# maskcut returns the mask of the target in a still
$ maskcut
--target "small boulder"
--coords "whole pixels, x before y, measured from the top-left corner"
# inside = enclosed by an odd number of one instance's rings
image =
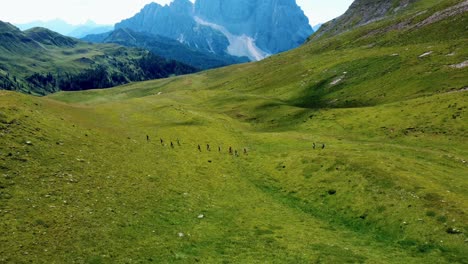
[[[419,58],[422,58],[430,55],[434,52],[433,51],[430,51],[426,52],[420,55]]]

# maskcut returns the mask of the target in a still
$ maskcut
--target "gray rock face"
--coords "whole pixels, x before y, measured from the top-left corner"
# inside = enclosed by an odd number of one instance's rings
[[[163,6],[156,3],[152,3],[144,7],[140,13],[129,19],[123,21],[115,25],[115,29],[124,28],[128,28],[138,32],[145,32],[170,38],[186,44],[194,48],[215,53],[225,53],[225,47],[229,44],[227,38],[221,33],[206,26],[201,26],[197,24],[193,17],[193,4],[187,0],[176,0],[169,5]]]
[[[294,48],[302,44],[313,32],[306,16],[294,0],[197,0],[194,5],[188,0],[175,0],[169,5],[163,6],[153,3],[146,6],[135,16],[116,24],[116,28],[129,28],[135,31],[147,32],[178,40],[194,48],[218,54],[229,54],[237,56],[246,56],[253,60],[261,59],[266,56]]]
[[[246,35],[254,38],[257,46],[264,51],[272,54],[288,50],[296,47],[302,44],[313,32],[308,19],[294,0],[233,0],[229,1],[225,0],[198,0],[195,4],[195,11],[196,15],[206,20],[224,27],[234,34],[239,35]]]

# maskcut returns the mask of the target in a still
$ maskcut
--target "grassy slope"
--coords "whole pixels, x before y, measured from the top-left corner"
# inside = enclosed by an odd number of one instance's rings
[[[152,76],[148,69],[144,68],[139,60],[147,55],[148,51],[140,49],[120,46],[116,44],[94,44],[67,37],[43,28],[34,28],[23,32],[9,24],[0,21],[0,83],[3,87],[2,77],[8,77],[13,83],[2,88],[37,95],[46,95],[59,88],[53,87],[39,87],[27,78],[34,74],[46,75],[50,73],[55,79],[66,80],[68,76],[73,76],[99,66],[105,68],[109,76],[115,73],[118,77],[113,77],[113,83],[124,83],[124,81],[118,81],[114,79],[121,78],[128,80],[145,80]],[[176,67],[172,66],[172,62],[163,63],[164,59],[158,60],[160,68],[155,69],[162,74],[166,72],[176,74],[187,72],[193,72],[196,70],[175,61]],[[95,87],[79,87],[83,89],[91,89]],[[151,62],[155,62],[157,58],[151,58]],[[55,80],[49,85],[54,86]]]
[[[468,249],[466,242],[468,197],[466,121],[468,93],[459,89],[466,87],[467,69],[455,69],[448,66],[467,60],[466,40],[455,29],[430,40],[425,31],[402,32],[395,44],[393,32],[379,37],[371,49],[367,45],[375,40],[355,41],[356,36],[372,30],[373,24],[365,28],[330,39],[325,39],[254,64],[239,65],[188,76],[128,85],[108,90],[56,94],[48,98],[35,98],[8,92],[0,93],[0,262],[75,262],[96,263],[135,262],[190,263],[194,262],[273,263],[340,263],[344,262],[393,263],[465,263]],[[229,145],[240,151],[246,147],[250,153],[235,158],[226,152]],[[172,149],[168,144],[179,138],[182,144]],[[445,25],[439,22],[429,28],[436,31]],[[448,234],[448,228],[460,230],[463,234]],[[466,23],[464,15],[451,22]],[[204,149],[208,142],[213,149],[210,153]],[[431,55],[419,58],[426,51],[434,51]],[[159,144],[159,138],[165,139],[166,147]],[[321,147],[313,151],[312,141]],[[337,86],[329,83],[341,78]],[[198,153],[197,144],[202,145],[203,151]]]
[[[48,46],[44,45],[46,49],[32,49],[28,50],[24,53],[18,53],[0,52],[0,65],[7,70],[0,69],[0,74],[3,75],[9,74],[18,78],[18,82],[27,85],[23,79],[35,73],[46,74],[50,72],[55,76],[58,74],[75,74],[87,69],[89,69],[95,65],[102,65],[111,69],[115,69],[115,63],[129,63],[134,59],[141,58],[144,52],[138,50],[120,47],[113,44],[91,44],[80,42],[73,47],[61,47],[50,45]],[[43,94],[47,92],[39,90],[29,91],[29,86],[21,92],[29,92],[33,94]]]

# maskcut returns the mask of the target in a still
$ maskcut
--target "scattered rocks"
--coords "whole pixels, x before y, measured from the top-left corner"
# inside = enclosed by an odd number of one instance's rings
[[[181,232],[179,232],[178,234],[178,238],[179,237],[181,238],[185,236],[185,234]]]
[[[340,77],[332,81],[330,84],[332,86],[339,84],[343,79],[345,77],[341,76],[343,77]]]
[[[34,144],[30,141],[26,141],[26,144],[28,145],[32,145]]]
[[[420,55],[419,58],[422,58],[430,55],[434,52],[432,51],[428,51],[430,52],[426,52]]]
[[[328,190],[328,194],[331,195],[335,195],[337,191],[333,189],[329,189],[331,190]]]
[[[197,215],[199,216],[196,218],[201,219],[205,218],[205,215],[203,214],[199,214],[201,215]]]
[[[451,68],[460,69],[464,68],[468,66],[468,60],[466,61],[464,61],[458,64],[456,64],[450,65]]]

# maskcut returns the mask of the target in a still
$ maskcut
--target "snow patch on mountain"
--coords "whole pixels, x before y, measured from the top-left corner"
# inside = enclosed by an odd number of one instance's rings
[[[225,35],[228,40],[230,44],[227,49],[228,54],[235,56],[242,57],[246,56],[247,57],[254,61],[258,61],[263,59],[271,55],[257,47],[254,39],[244,34],[240,36],[231,33],[224,27],[217,24],[208,22],[204,20],[199,17],[195,16],[194,18],[197,24],[209,27],[220,32]]]

